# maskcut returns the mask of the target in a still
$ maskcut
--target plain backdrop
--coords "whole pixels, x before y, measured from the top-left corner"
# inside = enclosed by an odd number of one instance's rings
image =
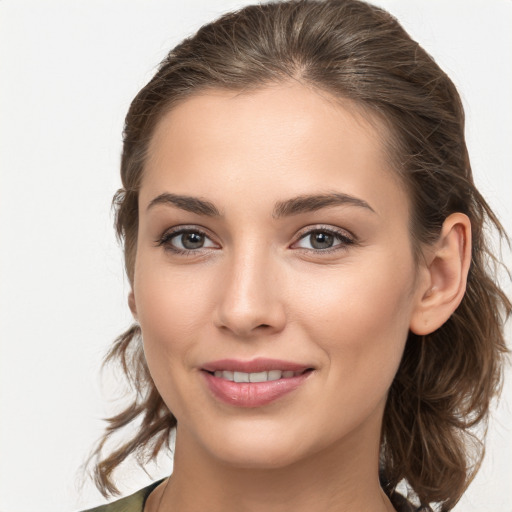
[[[167,51],[185,37],[222,12],[250,3],[232,0],[44,0],[0,0],[0,338],[0,512],[69,512],[104,502],[90,482],[81,486],[81,466],[103,427],[102,418],[115,410],[113,398],[119,387],[115,376],[107,375],[102,385],[99,375],[100,363],[111,341],[131,323],[126,300],[129,288],[123,272],[121,253],[115,240],[110,209],[111,196],[119,186],[118,172],[123,119],[131,99],[148,80]],[[382,0],[377,3],[389,9],[452,77],[462,94],[467,113],[467,137],[477,183],[505,225],[512,233],[512,2],[508,0]],[[494,412],[484,467],[455,511],[474,512],[511,512],[512,452],[511,380],[509,370],[504,397]],[[148,475],[127,464],[118,475],[122,491],[128,493],[171,471],[171,461],[167,458]]]

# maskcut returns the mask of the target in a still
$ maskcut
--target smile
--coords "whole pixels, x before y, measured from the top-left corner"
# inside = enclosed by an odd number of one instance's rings
[[[205,384],[212,396],[217,400],[229,405],[246,408],[263,406],[273,402],[303,386],[314,372],[314,368],[303,364],[263,358],[259,358],[251,361],[245,361],[226,359],[209,363],[201,368]]]
[[[288,370],[285,371],[281,370],[274,370],[251,373],[236,371],[230,371],[226,370],[224,371],[218,370],[214,372],[214,376],[218,378],[222,378],[232,382],[241,383],[243,382],[248,383],[254,383],[274,381],[284,378],[292,378],[299,375],[305,372],[296,372]]]

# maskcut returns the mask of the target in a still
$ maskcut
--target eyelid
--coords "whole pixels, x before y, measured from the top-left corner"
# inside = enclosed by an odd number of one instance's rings
[[[322,254],[342,250],[346,250],[348,246],[353,245],[357,243],[357,238],[348,230],[330,225],[313,225],[302,228],[297,234],[290,248],[310,252]],[[214,249],[210,246],[193,249],[183,249],[174,246],[170,243],[172,239],[184,233],[197,233],[205,237],[213,244],[220,248],[219,245],[210,234],[208,229],[202,227],[197,225],[179,225],[167,229],[154,241],[154,245],[158,247],[162,247],[167,251],[177,254],[188,255],[198,255],[201,251]],[[323,232],[334,236],[340,242],[335,245],[325,249],[321,249],[298,247],[294,247],[302,240],[314,233]]]
[[[315,225],[306,227],[300,230],[296,237],[296,239],[291,246],[292,249],[299,242],[314,233],[323,232],[328,233],[336,237],[336,238],[342,242],[326,249],[320,249],[297,247],[298,250],[302,250],[310,252],[321,253],[326,253],[339,250],[346,250],[347,246],[357,244],[357,238],[352,233],[345,229],[327,225]]]
[[[181,249],[172,245],[171,240],[181,234],[188,233],[197,233],[203,236],[218,247],[219,244],[215,242],[207,229],[197,225],[179,225],[166,229],[154,242],[155,247],[163,247],[165,250],[176,254],[187,255],[199,254],[203,250],[210,250],[216,247],[210,246],[194,249]]]

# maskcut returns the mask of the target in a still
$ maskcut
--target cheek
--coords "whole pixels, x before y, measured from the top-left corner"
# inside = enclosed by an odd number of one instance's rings
[[[409,330],[412,302],[411,292],[414,277],[412,263],[400,265],[400,259],[388,256],[381,258],[372,258],[372,263],[368,265],[363,264],[349,268],[337,269],[321,283],[317,281],[315,287],[310,286],[304,302],[305,306],[297,316],[308,322],[307,330],[311,339],[317,343],[324,352],[331,368],[331,376],[344,381],[349,390],[355,391],[357,386],[370,387],[377,382],[386,389],[392,382],[400,361]]]
[[[204,320],[204,311],[207,306],[207,286],[197,287],[197,278],[191,279],[189,271],[171,271],[169,267],[161,262],[161,258],[142,255],[136,268],[134,288],[138,314],[141,325],[148,332],[150,338],[165,342],[172,339],[179,343],[182,339],[187,339],[189,334],[193,333]]]
[[[176,282],[168,278],[154,279],[146,274],[145,279],[140,279],[136,297],[142,307],[139,316],[145,357],[153,382],[166,405],[176,418],[185,422],[190,409],[189,396],[194,393],[188,386],[191,364],[197,351],[198,332],[202,331],[202,318],[200,302],[193,292],[180,293]]]
[[[134,289],[139,321],[141,326],[146,360],[155,384],[171,409],[178,410],[179,406],[176,401],[180,394],[175,392],[179,387],[185,373],[192,365],[193,356],[197,354],[198,340],[203,332],[208,318],[208,290],[204,287],[194,287],[184,274],[172,273],[161,264],[141,258],[135,277]]]

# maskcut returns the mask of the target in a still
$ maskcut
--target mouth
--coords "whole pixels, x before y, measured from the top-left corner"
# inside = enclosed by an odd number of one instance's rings
[[[268,382],[283,379],[288,379],[300,376],[308,372],[312,372],[314,368],[308,368],[301,371],[281,370],[266,370],[258,372],[250,372],[223,370],[209,371],[203,370],[215,377],[225,379],[232,382],[241,383],[253,383]]]
[[[314,369],[314,365],[305,364],[289,361],[259,357],[248,361],[233,359],[225,359],[209,362],[203,365],[202,370],[209,372],[213,374],[218,371],[223,372],[241,373],[246,374],[271,373],[272,378],[269,380],[275,380],[276,373],[272,373],[278,371],[282,373],[278,378],[285,378],[290,377],[294,374],[300,374],[309,369]]]
[[[269,404],[302,387],[316,369],[312,366],[286,361],[259,358],[249,361],[232,360],[228,359],[216,361],[204,365],[201,369],[206,385],[215,398],[230,405],[240,407],[259,407]]]

